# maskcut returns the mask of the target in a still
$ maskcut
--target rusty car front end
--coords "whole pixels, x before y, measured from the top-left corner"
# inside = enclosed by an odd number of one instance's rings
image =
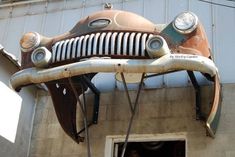
[[[203,119],[200,109],[198,98],[200,94],[197,90],[199,86],[193,73],[193,71],[201,72],[206,78],[214,83],[214,95],[212,107],[210,112],[206,118],[206,127],[210,136],[214,137],[217,128],[220,115],[220,110],[221,90],[218,70],[214,64],[205,32],[202,25],[195,14],[190,12],[184,12],[180,14],[168,24],[154,24],[146,19],[130,12],[115,10],[105,10],[93,14],[79,21],[72,30],[62,35],[51,38],[45,37],[35,32],[26,33],[22,38],[20,43],[21,47],[22,61],[22,70],[14,74],[11,78],[11,85],[17,92],[23,87],[32,84],[36,84],[45,83],[50,92],[58,119],[65,132],[78,143],[82,140],[78,133],[76,123],[76,111],[77,97],[85,90],[90,87],[97,96],[95,100],[99,101],[99,93],[91,82],[96,73],[102,72],[113,73],[153,73],[160,75],[182,70],[186,70],[196,90],[196,105],[197,119]],[[94,123],[97,123],[97,114],[99,113],[94,112]],[[96,101],[96,112],[98,106]]]

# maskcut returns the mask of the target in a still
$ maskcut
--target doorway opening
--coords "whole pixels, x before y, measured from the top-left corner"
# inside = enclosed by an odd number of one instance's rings
[[[129,142],[126,149],[124,157],[154,157],[158,156],[171,157],[187,157],[185,156],[186,152],[186,145],[185,140],[177,140],[173,141],[158,141],[138,142]],[[119,142],[114,144],[114,157],[121,157],[122,150],[124,143],[125,142]]]

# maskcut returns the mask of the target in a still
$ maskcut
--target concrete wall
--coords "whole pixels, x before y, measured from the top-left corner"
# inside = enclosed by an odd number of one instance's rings
[[[166,88],[154,90],[143,90],[141,93],[140,102],[134,122],[131,134],[137,136],[146,135],[153,139],[157,137],[168,138],[168,134],[178,137],[184,136],[187,144],[187,157],[234,157],[235,153],[234,149],[235,145],[235,128],[234,124],[235,114],[234,116],[235,108],[234,103],[235,91],[235,84],[227,84],[223,86],[222,114],[215,140],[206,136],[206,133],[204,123],[195,120],[194,93],[192,87],[182,88]],[[75,144],[62,130],[57,121],[50,97],[47,92],[41,91],[38,94],[37,106],[36,110],[32,140],[31,142],[30,157],[69,157],[86,156],[86,143]],[[99,157],[104,157],[106,137],[112,135],[125,135],[130,117],[130,112],[125,93],[121,91],[116,91],[111,93],[105,93],[101,94],[101,102],[98,125],[90,126],[90,136],[92,156]],[[203,92],[206,96],[203,96],[203,110],[207,113],[211,95],[211,89],[207,87],[203,87]],[[78,124],[82,124],[81,116],[77,116]],[[88,103],[90,107],[92,96],[90,94]],[[131,92],[131,97],[134,98],[135,92]]]
[[[14,97],[9,97],[7,102],[3,97],[3,95],[1,95],[0,105],[1,111],[2,112],[6,113],[0,115],[1,121],[2,122],[4,121],[7,123],[2,124],[1,122],[0,124],[0,129],[9,129],[5,131],[7,131],[10,133],[14,134],[14,130],[12,133],[12,127],[16,127],[16,132],[15,136],[12,141],[5,137],[4,135],[0,134],[0,156],[3,157],[26,157],[28,154],[31,136],[32,128],[32,123],[34,115],[35,105],[35,98],[34,100],[35,89],[33,88],[27,88],[22,90],[19,94],[22,98],[22,102],[19,103],[21,104],[12,104],[10,99],[14,99]],[[0,82],[5,84],[6,88],[8,88],[10,76],[17,71],[17,68],[10,62],[4,57],[0,54]],[[19,115],[15,115],[14,108],[15,108],[19,107],[16,105],[20,105],[19,110]],[[16,118],[17,123],[15,124],[11,124],[12,120],[12,119]],[[4,105],[6,105],[8,109],[4,108]],[[11,108],[12,106],[12,110],[8,110],[10,106]],[[8,124],[10,125],[5,126],[3,125]],[[16,125],[17,126],[12,126],[12,125]]]

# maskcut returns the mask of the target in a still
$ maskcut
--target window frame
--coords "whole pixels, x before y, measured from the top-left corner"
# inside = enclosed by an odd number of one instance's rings
[[[187,140],[186,133],[168,133],[164,134],[140,134],[130,135],[129,138],[128,142],[143,142],[160,141],[176,141],[181,140],[185,141],[185,157],[187,157],[188,148],[188,144]],[[126,136],[124,135],[109,135],[111,136],[106,136],[105,149],[104,154],[105,152],[104,157],[114,157],[114,154],[115,148],[114,148],[116,143],[124,142]]]

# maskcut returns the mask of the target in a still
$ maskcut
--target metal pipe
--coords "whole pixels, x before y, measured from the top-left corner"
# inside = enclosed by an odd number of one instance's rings
[[[121,73],[121,76],[123,84],[125,91],[129,104],[130,109],[132,114],[134,113],[134,111],[131,101],[130,96],[128,90],[127,84],[126,83],[125,78],[123,73]]]
[[[25,69],[18,72],[13,75],[10,80],[10,83],[13,89],[18,90],[23,86],[51,81],[75,76],[89,73],[106,72],[108,73],[111,72],[140,73],[160,73],[181,70],[200,71],[198,72],[206,73],[213,77],[216,73],[218,71],[213,61],[205,57],[201,56],[182,54],[169,54],[157,59],[97,59],[91,59],[84,61],[69,64],[47,69],[43,69],[31,68]]]

